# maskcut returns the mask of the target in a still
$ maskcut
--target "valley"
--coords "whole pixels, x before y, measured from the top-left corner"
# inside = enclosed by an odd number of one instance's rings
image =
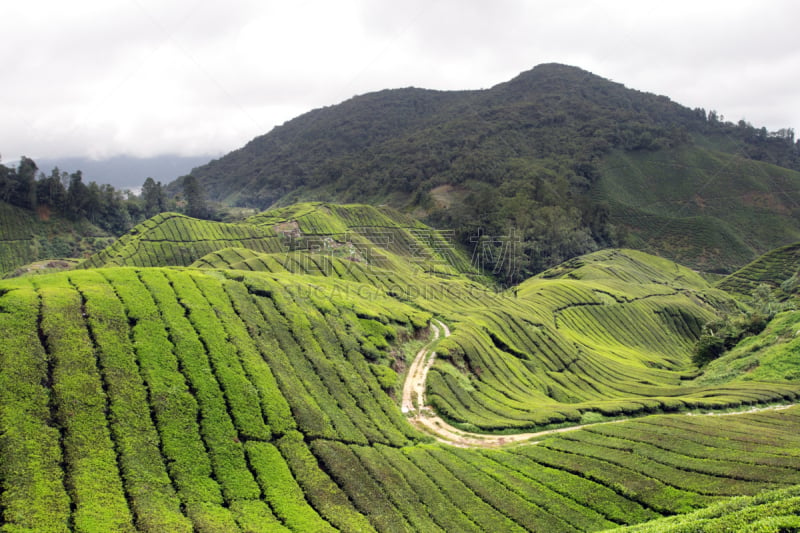
[[[268,211],[236,224],[201,221],[173,214],[155,216],[73,270],[0,281],[0,473],[2,530],[67,531],[600,531],[626,526],[663,530],[661,518],[712,521],[736,505],[747,525],[767,519],[791,525],[799,486],[800,384],[794,379],[747,380],[739,373],[706,385],[690,356],[705,322],[749,304],[673,262],[633,250],[609,249],[576,258],[508,290],[492,288],[468,256],[439,233],[390,208],[312,203]],[[791,373],[797,354],[772,355]],[[789,309],[776,316],[783,320],[798,313]],[[688,416],[702,411],[731,416]]]

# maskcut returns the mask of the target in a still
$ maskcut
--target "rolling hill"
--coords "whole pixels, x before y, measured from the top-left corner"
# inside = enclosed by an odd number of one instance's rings
[[[435,227],[456,229],[457,240],[474,251],[481,234],[496,238],[513,234],[521,241],[518,272],[500,271],[500,278],[512,285],[562,261],[604,247],[623,245],[667,257],[700,270],[730,273],[768,250],[800,239],[796,208],[800,199],[800,149],[789,129],[771,133],[742,121],[737,124],[720,121],[717,113],[683,107],[666,97],[640,92],[574,67],[546,63],[486,90],[436,91],[413,88],[388,90],[357,96],[338,105],[310,111],[249,142],[246,146],[192,171],[213,200],[262,208],[307,200],[387,204],[413,212]]]
[[[171,214],[158,215],[74,271],[0,281],[0,531],[600,531],[680,515],[666,525],[707,524],[733,509],[742,527],[766,525],[767,513],[774,513],[774,529],[791,523],[800,476],[797,453],[800,446],[800,382],[793,376],[744,378],[742,373],[702,384],[703,370],[692,366],[689,354],[704,322],[741,303],[685,267],[635,250],[613,249],[578,257],[504,292],[485,284],[471,257],[445,235],[389,208],[309,203],[268,211],[238,224],[214,223]],[[431,408],[462,431],[509,435],[527,430],[570,429],[511,446],[489,447],[442,441],[439,434],[422,430],[400,408],[402,381],[419,350],[436,351],[423,393]],[[433,325],[447,326],[450,336],[435,338]]]
[[[232,247],[246,249],[249,253],[274,254],[278,260],[290,252],[299,252],[308,256],[320,255],[372,268],[429,271],[448,275],[465,274],[483,277],[478,265],[462,253],[452,239],[452,232],[435,230],[391,208],[377,208],[361,204],[339,205],[316,202],[296,205],[259,214],[239,223],[223,223],[193,219],[177,213],[163,213],[134,228],[106,249],[91,257],[81,265],[85,268],[108,266],[189,266],[199,261],[212,265],[222,261],[222,266],[228,266],[222,250]],[[240,254],[233,258],[241,262],[245,257]]]
[[[692,146],[647,153],[631,153],[615,152],[604,158],[604,178],[598,181],[595,195],[609,204],[611,221],[616,227],[627,228],[629,244],[645,251],[666,257],[703,271],[730,273],[737,266],[744,266],[763,252],[800,240],[797,223],[799,190],[798,172],[749,159],[738,153],[732,154],[699,146]]]
[[[800,271],[800,243],[796,242],[767,252],[752,262],[721,280],[717,285],[721,289],[731,292],[742,294],[750,294],[761,284],[765,284],[773,288],[777,287]]]

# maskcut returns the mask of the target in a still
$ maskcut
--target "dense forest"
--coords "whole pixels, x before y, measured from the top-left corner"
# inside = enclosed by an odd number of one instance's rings
[[[94,181],[85,184],[81,170],[70,173],[64,172],[55,166],[48,175],[40,171],[34,159],[23,156],[15,168],[0,164],[0,201],[37,213],[42,218],[58,215],[74,221],[84,219],[113,235],[119,236],[144,220],[164,211],[180,211],[196,218],[211,218],[213,214],[208,206],[202,189],[195,179],[185,179],[182,194],[168,195],[164,186],[151,178],[146,178],[138,195],[129,190],[119,190],[108,184],[99,184]]]

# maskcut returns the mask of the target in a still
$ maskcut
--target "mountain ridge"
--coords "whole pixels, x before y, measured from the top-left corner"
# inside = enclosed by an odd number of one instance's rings
[[[443,91],[415,88],[387,89],[353,97],[338,104],[309,111],[263,135],[257,137],[238,150],[194,170],[192,174],[202,179],[214,172],[219,165],[230,164],[231,159],[259,156],[257,151],[273,148],[270,143],[278,144],[281,151],[274,158],[289,152],[288,143],[308,144],[327,135],[339,136],[338,143],[324,148],[328,149],[360,150],[382,143],[387,137],[402,136],[412,127],[415,131],[423,131],[431,125],[441,122],[440,114],[455,111],[478,118],[478,123],[485,120],[479,113],[485,105],[516,104],[526,100],[530,93],[545,93],[545,105],[550,104],[552,99],[563,100],[568,96],[581,95],[583,86],[588,82],[601,84],[602,97],[607,97],[609,92],[622,89],[630,91],[621,84],[606,80],[581,69],[557,64],[544,64],[523,73],[509,81],[500,83],[488,89],[457,91]],[[681,120],[690,121],[699,119],[694,113],[670,102],[666,97],[631,91],[652,105],[656,101],[684,112]],[[359,125],[364,130],[356,132],[345,131],[344,127],[353,123],[353,113],[358,113]],[[212,182],[204,180],[213,199],[221,200],[225,197],[217,193]],[[371,120],[369,115],[375,105],[380,106],[380,113]],[[462,132],[451,141],[467,142]],[[642,103],[627,106],[634,111],[643,107]],[[558,122],[564,117],[556,116],[551,119]],[[321,126],[331,129],[329,135]],[[250,190],[250,202],[254,199]]]

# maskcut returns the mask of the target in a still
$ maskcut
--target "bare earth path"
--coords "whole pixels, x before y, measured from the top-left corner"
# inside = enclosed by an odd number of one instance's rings
[[[425,404],[425,384],[428,372],[434,362],[436,353],[430,350],[430,346],[443,334],[447,338],[450,334],[449,327],[439,320],[435,320],[436,324],[430,323],[435,337],[418,352],[410,367],[404,383],[401,406],[402,412],[409,415],[409,421],[420,430],[435,437],[438,441],[454,446],[467,448],[482,447],[487,448],[519,443],[537,444],[536,439],[555,434],[579,430],[591,425],[625,422],[630,419],[622,419],[585,425],[579,425],[536,432],[504,435],[491,435],[467,432],[450,425],[436,414],[431,407]],[[707,413],[712,416],[723,416],[747,414],[768,410],[788,409],[796,404],[785,405],[756,408],[749,408],[739,411],[720,413]]]

